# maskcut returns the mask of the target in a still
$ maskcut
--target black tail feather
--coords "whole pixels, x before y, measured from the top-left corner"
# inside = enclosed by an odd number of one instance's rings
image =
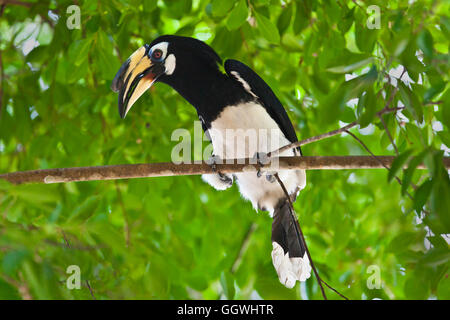
[[[292,258],[298,257],[303,258],[306,251],[305,246],[301,238],[295,222],[292,213],[289,202],[287,200],[283,200],[275,209],[274,211],[272,227],[272,242],[278,243],[283,249],[285,253],[289,253],[289,257]]]

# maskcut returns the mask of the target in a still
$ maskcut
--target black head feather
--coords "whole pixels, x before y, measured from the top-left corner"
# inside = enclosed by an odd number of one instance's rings
[[[163,35],[151,42],[150,47],[151,47],[158,43],[163,42],[169,42],[169,53],[178,53],[186,56],[186,55],[194,57],[198,60],[211,66],[216,68],[220,64],[222,64],[222,60],[219,56],[210,46],[203,42],[194,38],[172,35]]]
[[[243,89],[242,85],[221,71],[219,67],[222,63],[222,61],[218,54],[207,44],[199,40],[187,37],[171,35],[163,35],[151,42],[149,48],[161,42],[168,42],[167,56],[173,54],[176,60],[173,74],[164,74],[159,77],[157,81],[168,84],[196,108],[198,113],[204,120],[206,127],[209,127],[209,123],[216,118],[224,107],[252,99],[252,96]]]

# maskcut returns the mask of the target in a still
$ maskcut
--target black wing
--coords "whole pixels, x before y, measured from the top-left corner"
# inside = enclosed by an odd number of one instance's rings
[[[260,77],[251,69],[246,65],[239,61],[231,59],[225,60],[224,68],[229,77],[241,83],[247,91],[248,91],[258,99],[264,107],[268,113],[276,122],[285,136],[290,142],[294,142],[298,141],[294,128],[283,106],[272,90],[261,77]],[[242,80],[246,82],[247,86],[242,83]],[[301,152],[301,151],[300,148],[297,149]]]

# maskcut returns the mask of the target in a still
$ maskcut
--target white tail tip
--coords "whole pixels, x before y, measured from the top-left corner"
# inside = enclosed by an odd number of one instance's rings
[[[285,253],[282,247],[276,242],[272,242],[273,248],[271,255],[272,257],[273,264],[278,275],[280,282],[288,288],[294,287],[297,281],[306,281],[311,275],[311,268],[309,260],[307,254],[305,253],[303,258],[298,257],[294,258],[289,258],[289,253]]]

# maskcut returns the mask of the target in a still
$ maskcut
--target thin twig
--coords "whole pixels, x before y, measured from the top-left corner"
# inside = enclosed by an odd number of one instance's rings
[[[357,120],[345,126],[340,128],[320,135],[312,137],[299,141],[290,144],[282,147],[277,150],[268,153],[267,156],[272,157],[277,156],[287,150],[288,150],[318,141],[340,134],[358,125],[359,123]],[[390,108],[386,107],[383,109],[376,113],[379,116],[383,114],[398,111],[404,108]],[[389,106],[389,104],[386,105]]]
[[[375,156],[365,144],[362,140],[361,140],[355,135],[349,131],[347,131],[347,133],[360,143],[363,147],[372,157],[378,161],[379,159],[379,157]],[[391,167],[385,164],[380,161],[380,164],[389,171]],[[402,185],[401,179],[396,176],[394,176],[394,177],[399,184]],[[413,200],[413,198],[410,193],[406,191],[407,196],[412,200]]]
[[[293,206],[290,196],[285,187],[284,184],[279,177],[277,172],[274,175],[280,186],[285,194],[286,197],[289,204],[290,209],[291,213],[291,217],[293,221],[300,244],[300,248],[302,245],[302,241],[305,248],[306,253],[310,262],[311,268],[312,268],[319,285],[323,298],[327,300],[326,294],[322,285],[322,281],[316,269],[311,256],[302,231],[296,215]]]
[[[90,293],[92,298],[94,299],[92,300],[96,300],[96,298],[90,285],[88,280],[85,280],[86,285],[89,290]]]
[[[430,101],[424,104],[427,105],[439,105],[443,103],[445,101],[441,101],[442,100],[438,101],[434,101],[436,102]]]
[[[271,157],[277,156],[287,150],[293,149],[307,144],[325,139],[342,133],[349,129],[355,127],[353,126],[359,125],[358,124],[357,120],[343,127],[323,134],[295,142],[280,148],[280,149],[270,152],[266,156]]]
[[[330,289],[340,296],[346,300],[349,300],[349,298],[348,298],[344,295],[342,294],[334,288],[331,286],[321,278],[322,283],[324,284]]]
[[[383,115],[379,115],[380,122],[381,122],[385,130],[388,137],[389,138],[397,156],[399,155],[399,152],[397,147],[389,130],[382,116]]]
[[[327,283],[320,277],[315,267],[312,259],[305,239],[296,215],[293,206],[292,199],[289,195],[286,188],[285,188],[284,184],[279,177],[277,172],[274,175],[277,181],[282,189],[288,200],[291,211],[291,216],[294,222],[294,226],[296,227],[296,230],[299,240],[301,239],[305,247],[305,250],[307,254],[311,264],[311,268],[313,269],[315,275],[321,289],[322,294],[325,300],[327,299],[326,295],[323,289],[322,283],[339,295],[348,301],[349,299]]]
[[[377,160],[380,164],[382,166],[388,170],[389,170],[389,168],[386,164],[381,161],[379,161],[379,158],[373,154],[369,148],[355,135],[351,132],[347,130],[345,132],[351,136],[360,143],[363,148],[371,155],[373,159]]]
[[[72,248],[68,239],[63,229],[60,229],[67,248],[69,249],[73,249]],[[86,278],[85,283],[89,291],[93,300],[96,300],[96,298],[90,285],[88,280]]]

